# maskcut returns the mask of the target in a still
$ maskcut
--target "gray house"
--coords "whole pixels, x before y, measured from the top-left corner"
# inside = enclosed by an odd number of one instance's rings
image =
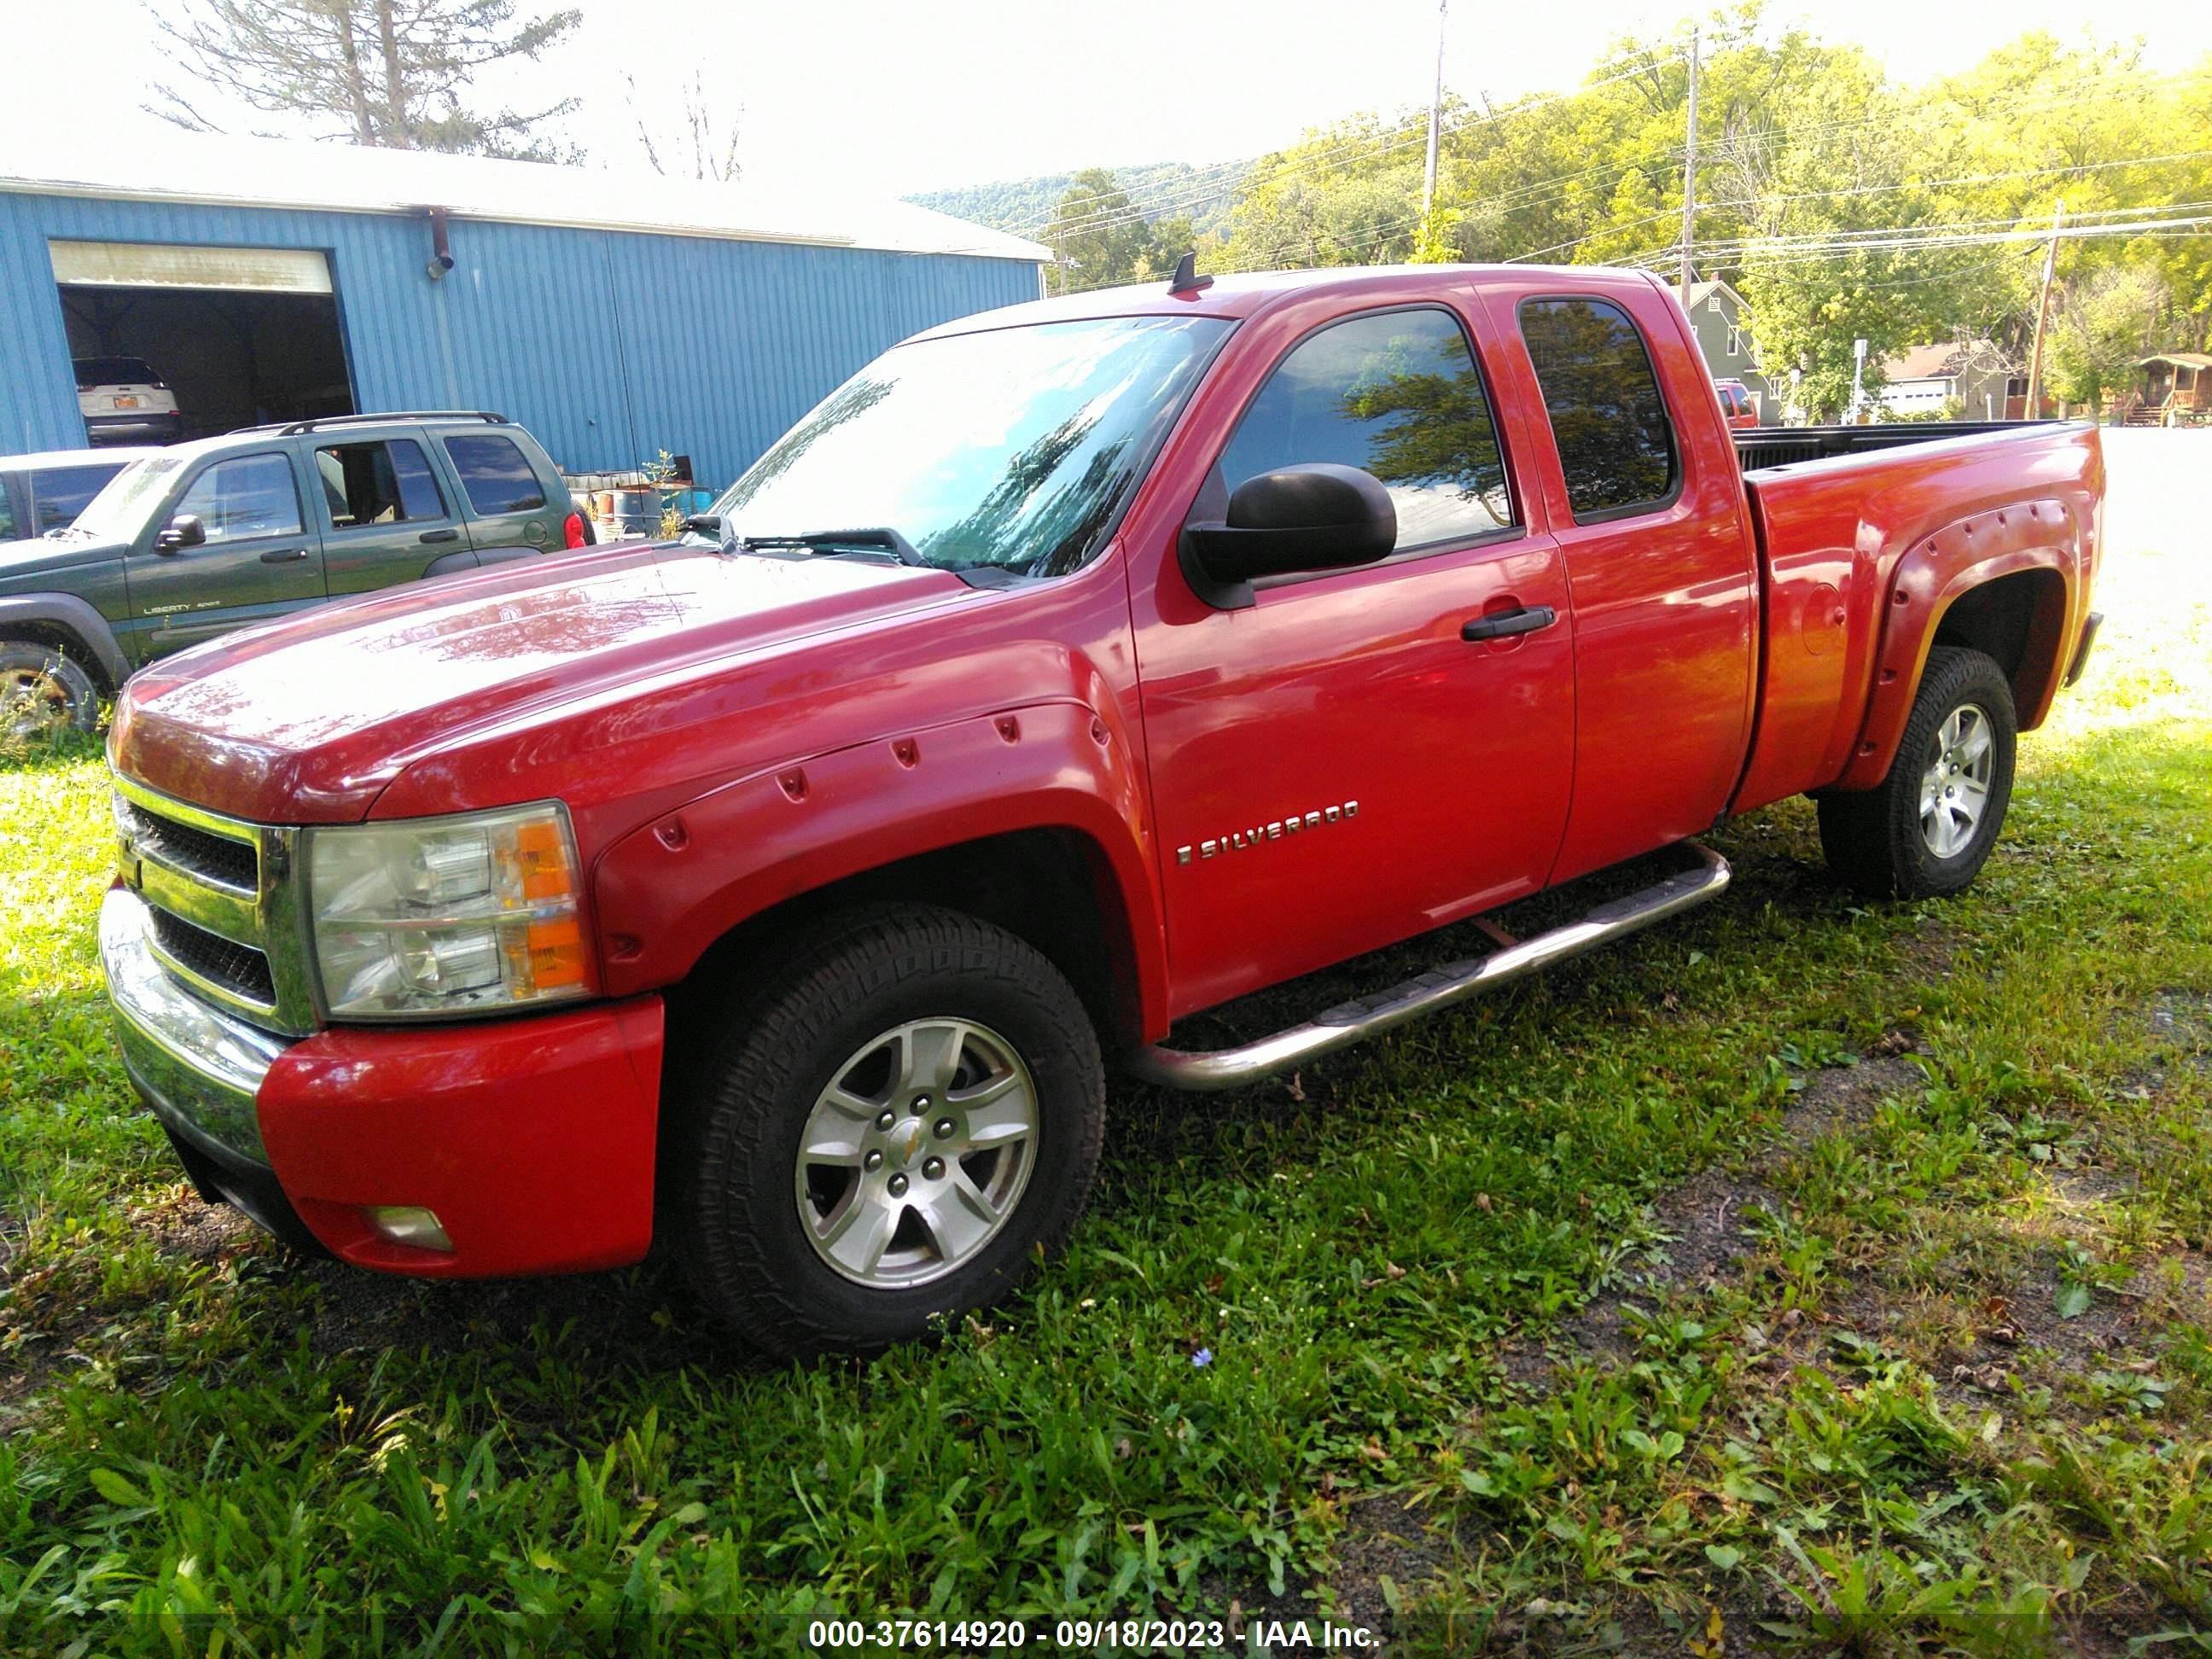
[[[1695,282],[1690,286],[1688,310],[1693,330],[1711,375],[1716,380],[1737,379],[1749,392],[1765,424],[1780,420],[1782,399],[1758,368],[1749,307],[1741,295],[1723,281]]]
[[[1881,407],[1890,415],[1942,415],[1955,408],[1960,418],[1979,421],[2014,418],[2013,401],[2025,398],[2025,376],[1993,343],[1984,339],[1912,346],[1882,361],[1881,367],[1884,382],[1880,392]]]

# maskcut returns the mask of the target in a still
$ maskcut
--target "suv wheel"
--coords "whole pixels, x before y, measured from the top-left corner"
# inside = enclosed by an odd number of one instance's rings
[[[1953,894],[1969,885],[1990,854],[2008,809],[2014,769],[2017,725],[2008,683],[1997,664],[1983,652],[1942,646],[1932,650],[1889,776],[1872,790],[1821,796],[1817,805],[1823,850],[1832,868],[1861,891],[1877,896],[1920,897]]]
[[[725,1037],[705,1052],[671,1108],[665,1155],[670,1239],[707,1308],[756,1346],[782,1357],[832,1349],[868,1351],[928,1334],[933,1321],[987,1308],[1017,1286],[1039,1256],[1059,1247],[1081,1212],[1097,1167],[1103,1125],[1103,1071],[1094,1028],[1068,981],[1034,948],[1006,932],[953,911],[901,904],[854,912],[830,922]]]
[[[99,690],[85,669],[58,647],[33,641],[0,640],[0,736],[15,744],[49,736],[70,728],[89,732],[97,727]]]

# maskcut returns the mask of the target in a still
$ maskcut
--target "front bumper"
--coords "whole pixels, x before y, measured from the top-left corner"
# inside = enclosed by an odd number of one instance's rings
[[[145,902],[121,886],[109,890],[100,915],[101,950],[127,1074],[163,1124],[202,1192],[230,1202],[271,1232],[364,1267],[426,1277],[485,1277],[593,1270],[641,1260],[650,1244],[663,1006],[653,995],[557,1014],[417,1028],[330,1029],[296,1042],[264,1031],[189,993],[152,955]],[[367,1211],[390,1205],[433,1210],[454,1248],[441,1251],[392,1242],[370,1226]]]

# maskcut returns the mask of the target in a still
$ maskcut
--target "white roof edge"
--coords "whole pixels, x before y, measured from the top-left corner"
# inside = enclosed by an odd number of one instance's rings
[[[457,222],[472,221],[1047,263],[1051,252],[1036,243],[898,200],[828,199],[805,192],[430,152],[388,150],[305,140],[222,137],[179,132],[150,147],[141,139],[73,132],[63,139],[9,142],[0,152],[0,191],[238,208],[415,215],[440,205]]]

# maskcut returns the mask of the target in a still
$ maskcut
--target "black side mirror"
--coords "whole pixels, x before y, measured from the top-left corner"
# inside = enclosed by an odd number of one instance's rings
[[[1218,608],[1243,608],[1255,603],[1250,584],[1255,578],[1361,566],[1385,558],[1395,545],[1397,524],[1394,503],[1382,483],[1365,471],[1335,464],[1316,463],[1295,465],[1255,476],[1241,483],[1229,499],[1224,522],[1192,524],[1183,530],[1180,551],[1184,574],[1200,597]]]
[[[720,514],[708,513],[690,515],[684,520],[681,527],[683,532],[700,536],[720,544],[723,538],[723,522]]]
[[[207,538],[203,521],[196,514],[181,514],[172,520],[167,527],[159,532],[154,544],[154,551],[170,555],[185,548],[204,544]]]

